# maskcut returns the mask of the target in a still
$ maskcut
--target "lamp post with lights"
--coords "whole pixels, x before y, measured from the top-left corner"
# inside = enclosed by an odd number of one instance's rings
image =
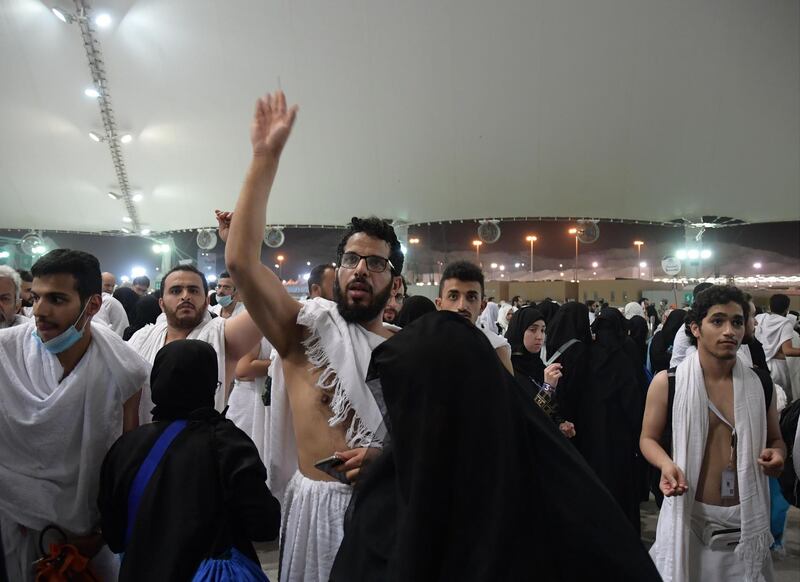
[[[574,276],[574,280],[577,284],[578,280],[578,264],[579,246],[579,242],[578,238],[579,236],[579,229],[573,227],[568,230],[568,234],[575,236],[575,255]]]
[[[479,240],[473,240],[472,243],[475,247],[476,251],[476,261],[479,267],[480,265],[481,267],[480,258],[480,248],[483,243]]]
[[[533,235],[526,236],[526,241],[530,243],[530,270],[531,276],[533,273],[533,265],[534,247],[534,243],[538,240],[537,236]]]
[[[639,263],[638,278],[641,279],[641,246],[645,243],[641,240],[637,240],[632,243],[637,247],[638,258],[637,256],[637,262]]]
[[[278,262],[279,276],[279,277],[282,281],[282,265],[285,259],[286,258],[282,255],[278,255],[276,258]]]

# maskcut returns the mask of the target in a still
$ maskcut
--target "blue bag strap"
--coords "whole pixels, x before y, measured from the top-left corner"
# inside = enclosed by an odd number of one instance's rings
[[[127,547],[131,537],[135,520],[144,490],[167,450],[173,441],[187,425],[187,420],[177,420],[170,423],[158,438],[146,457],[139,469],[132,484],[128,500],[127,523],[125,535],[125,546]]]

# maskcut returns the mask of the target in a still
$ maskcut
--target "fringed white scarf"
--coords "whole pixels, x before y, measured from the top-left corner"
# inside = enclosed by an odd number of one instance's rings
[[[665,582],[688,582],[688,555],[691,515],[708,433],[708,399],[698,353],[694,353],[681,363],[676,372],[676,382],[673,409],[673,462],[684,471],[689,490],[682,496],[665,498],[658,519],[656,540],[650,552],[652,558]],[[773,540],[770,530],[769,481],[756,462],[766,443],[767,434],[764,395],[758,376],[737,358],[733,371],[734,401],[734,424],[738,436],[737,457],[737,472],[740,502],[741,540],[734,552],[744,564],[745,582],[759,582],[764,580],[761,570]]]
[[[355,411],[345,436],[349,447],[381,445],[380,435],[376,432],[382,427],[383,419],[380,410],[366,383],[366,375],[372,352],[385,338],[368,331],[358,324],[348,324],[340,315],[334,302],[318,298],[304,302],[296,323],[307,328],[310,336],[304,342],[307,358],[313,369],[322,370],[316,385],[322,389],[333,390],[331,408],[333,415],[329,421],[329,426],[336,426],[346,421],[350,412]],[[268,470],[267,484],[274,495],[281,499],[289,481],[297,470],[297,451],[292,422],[292,415],[285,383],[282,359],[273,351],[273,362],[269,369],[272,380],[271,405],[269,409],[269,447],[265,464]],[[384,324],[388,329],[399,330],[394,326]]]

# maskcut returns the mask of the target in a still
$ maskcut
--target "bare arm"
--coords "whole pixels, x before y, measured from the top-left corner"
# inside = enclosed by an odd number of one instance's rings
[[[800,357],[800,347],[793,347],[791,338],[784,342],[781,346],[781,351],[785,356],[790,357]]]
[[[141,388],[123,404],[123,433],[128,432],[138,427],[139,423],[139,407],[141,395]]]
[[[254,347],[259,345],[262,335],[261,331],[247,310],[238,315],[226,320],[224,326],[226,358],[237,361],[247,355]]]
[[[767,440],[766,447],[759,456],[758,462],[765,474],[772,477],[778,477],[783,471],[786,453],[786,448],[781,433],[778,419],[777,406],[777,399],[774,394],[767,415]]]
[[[241,379],[251,379],[266,376],[271,363],[269,359],[264,360],[258,359],[260,349],[260,345],[258,345],[241,359],[237,363],[235,371],[236,378]]]
[[[258,101],[251,130],[253,157],[232,218],[226,248],[226,265],[253,319],[263,334],[282,356],[300,347],[301,331],[295,322],[301,305],[290,296],[277,276],[260,261],[260,253],[266,221],[266,212],[269,195],[276,173],[281,152],[291,131],[297,111],[297,106],[287,110],[285,96],[279,91],[273,96],[268,95]]]
[[[660,488],[665,496],[681,495],[689,489],[682,470],[676,465],[660,444],[660,440],[666,426],[668,409],[668,378],[666,370],[656,375],[651,384],[648,391],[640,441],[640,450],[647,460],[661,471]]]

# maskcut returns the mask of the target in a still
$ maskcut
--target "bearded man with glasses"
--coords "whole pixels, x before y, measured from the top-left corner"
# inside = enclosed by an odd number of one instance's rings
[[[326,581],[343,535],[343,523],[353,486],[370,446],[378,445],[383,416],[365,380],[372,351],[397,329],[383,324],[381,315],[391,294],[402,287],[403,253],[392,226],[379,218],[353,219],[337,249],[333,302],[319,297],[300,303],[291,297],[275,273],[259,261],[266,220],[267,203],[281,154],[293,125],[298,108],[288,108],[282,91],[259,100],[251,127],[252,160],[234,213],[218,215],[221,233],[227,229],[226,266],[251,316],[278,354],[271,367],[273,376],[270,415],[270,442],[267,454],[268,484],[275,497],[283,499],[280,581]]]

